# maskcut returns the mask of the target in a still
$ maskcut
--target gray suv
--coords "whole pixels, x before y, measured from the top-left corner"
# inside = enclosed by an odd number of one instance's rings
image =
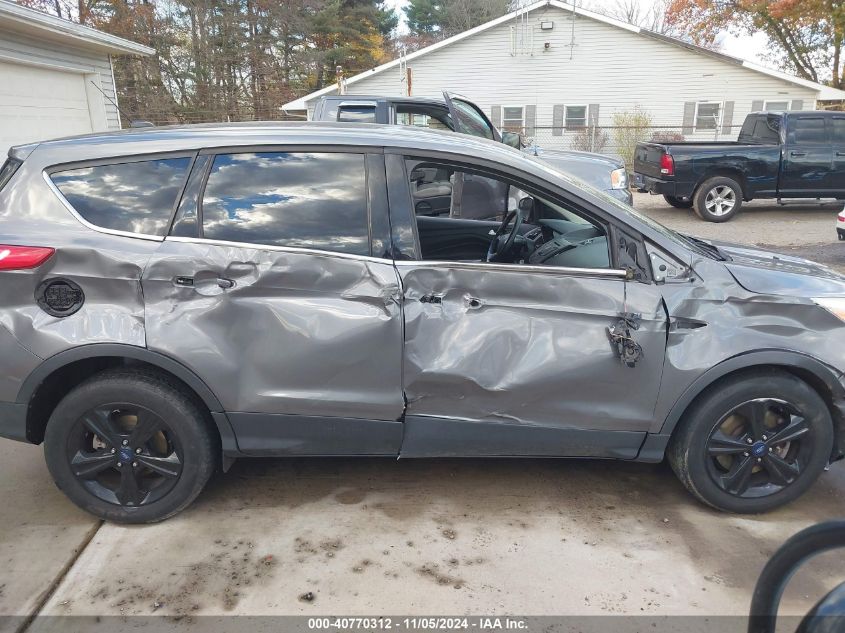
[[[732,512],[763,512],[800,496],[844,449],[845,278],[815,263],[747,248],[707,242],[668,230],[600,191],[591,189],[503,144],[467,136],[395,127],[312,123],[235,125],[148,129],[51,141],[12,149],[0,181],[0,436],[43,445],[47,463],[58,486],[79,506],[101,517],[119,522],[152,522],[181,511],[200,493],[213,471],[245,456],[297,455],[593,457],[657,463],[666,457],[685,486],[704,503]],[[442,196],[438,213],[418,213],[421,188],[444,179],[473,196]]]

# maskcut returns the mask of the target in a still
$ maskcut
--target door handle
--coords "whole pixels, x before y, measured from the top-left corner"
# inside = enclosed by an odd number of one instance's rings
[[[200,284],[196,284],[194,277],[184,276],[178,276],[173,279],[174,286],[194,288],[205,285],[212,280],[201,280]],[[214,281],[219,288],[224,289],[229,289],[235,286],[235,281],[227,278],[217,277]]]
[[[794,157],[803,157],[807,155],[807,152],[797,151],[792,151],[791,150],[790,155]]]
[[[836,154],[837,157],[845,157],[845,152],[839,151],[837,151]]]

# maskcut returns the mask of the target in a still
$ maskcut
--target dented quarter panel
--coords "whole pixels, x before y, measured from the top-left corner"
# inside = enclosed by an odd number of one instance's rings
[[[143,347],[145,343],[143,299],[140,282],[141,275],[150,255],[157,246],[157,242],[101,233],[86,227],[72,215],[43,179],[42,170],[47,166],[37,159],[37,152],[20,167],[19,173],[0,195],[0,244],[53,247],[57,250],[54,256],[37,269],[5,272],[3,276],[0,304],[0,325],[14,334],[23,347],[43,360],[77,345],[104,342],[117,342]],[[79,312],[65,317],[50,316],[37,305],[33,292],[41,281],[59,277],[69,279],[81,287],[86,297]]]
[[[4,327],[0,326],[0,402],[14,402],[16,398],[24,379],[41,363],[41,359],[27,349]]]
[[[148,348],[181,360],[211,388],[227,411],[396,421],[402,415],[401,368],[401,319],[398,278],[390,261],[290,250],[277,250],[166,239],[148,267],[143,282],[147,306]],[[176,276],[194,277],[196,284],[193,288],[173,285]],[[214,280],[219,276],[236,282],[230,290],[220,289]]]
[[[663,364],[666,318],[659,292],[655,286],[614,279],[558,273],[528,273],[515,266],[508,270],[432,262],[397,262],[404,288],[405,332],[404,380],[408,416],[427,416],[539,428],[644,431],[651,425]],[[623,365],[611,347],[607,330],[625,309],[627,284],[627,310],[642,314],[642,326],[633,336],[644,347],[644,356],[634,369]],[[426,294],[440,297],[440,303],[419,301]],[[573,447],[558,446],[561,455]]]

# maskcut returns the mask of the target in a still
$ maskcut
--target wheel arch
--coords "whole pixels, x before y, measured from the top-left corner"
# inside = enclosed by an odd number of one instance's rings
[[[149,366],[175,379],[191,392],[207,409],[219,433],[224,453],[237,453],[237,445],[233,431],[221,403],[209,387],[190,369],[172,358],[145,348],[123,344],[102,343],[79,346],[59,353],[43,361],[24,381],[19,389],[16,402],[27,406],[27,440],[35,444],[42,443],[47,419],[64,394],[87,377],[107,368],[124,364],[140,364]],[[45,387],[55,385],[55,393],[44,393]]]
[[[741,354],[725,360],[710,369],[696,379],[681,395],[672,406],[657,437],[665,438],[664,447],[675,430],[683,415],[696,400],[702,394],[719,380],[734,374],[756,369],[778,369],[788,372],[809,384],[824,400],[831,414],[834,423],[835,443],[831,460],[841,458],[845,452],[845,385],[840,381],[841,374],[823,362],[811,356],[799,352],[779,350],[761,350]],[[646,448],[652,448],[644,445],[641,455]]]
[[[749,195],[747,179],[745,173],[738,167],[721,167],[706,171],[704,175],[699,179],[695,186],[691,195],[691,199],[695,197],[702,185],[712,178],[721,177],[729,178],[736,181],[740,187],[744,201],[750,200]]]

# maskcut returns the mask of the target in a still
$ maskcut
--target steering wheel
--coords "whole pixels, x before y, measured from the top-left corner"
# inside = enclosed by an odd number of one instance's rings
[[[505,260],[512,250],[514,245],[515,239],[523,221],[523,211],[519,208],[507,213],[498,229],[490,242],[485,262],[500,262]],[[513,225],[503,242],[501,239],[507,229],[512,220]]]

